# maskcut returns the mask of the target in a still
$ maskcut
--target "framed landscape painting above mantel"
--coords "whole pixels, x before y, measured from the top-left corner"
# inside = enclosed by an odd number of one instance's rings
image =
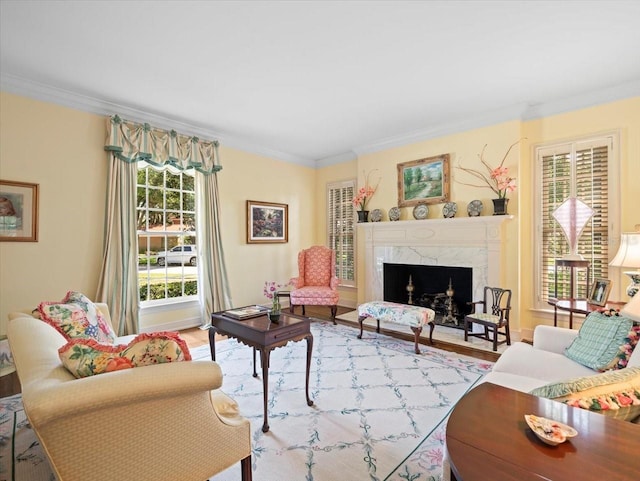
[[[288,205],[276,203],[247,200],[247,243],[284,243],[288,242]]]
[[[23,182],[0,180],[0,241],[10,241],[37,242],[38,238],[38,199],[39,185],[37,184]]]
[[[441,155],[398,164],[397,168],[398,174],[398,207],[414,206],[420,204],[433,204],[447,202],[449,198],[449,184],[450,180],[449,171],[449,153]]]

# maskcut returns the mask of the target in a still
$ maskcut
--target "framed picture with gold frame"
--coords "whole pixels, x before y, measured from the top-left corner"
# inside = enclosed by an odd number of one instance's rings
[[[588,303],[594,305],[601,306],[605,306],[607,302],[611,288],[611,282],[609,279],[597,278],[591,287],[588,299]]]
[[[38,203],[39,185],[37,184],[23,182],[0,180],[0,241],[29,242],[37,242],[38,238]]]
[[[288,243],[288,205],[276,203],[247,200],[247,243]]]
[[[450,181],[449,164],[450,154],[444,154],[437,156],[397,164],[398,184],[398,207],[415,206],[419,204],[430,204],[443,203],[449,201],[449,185]]]

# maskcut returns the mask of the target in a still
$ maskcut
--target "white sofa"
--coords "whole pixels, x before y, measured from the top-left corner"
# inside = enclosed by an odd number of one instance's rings
[[[578,335],[578,330],[539,325],[535,327],[533,345],[522,342],[516,342],[503,353],[495,364],[492,371],[483,378],[481,382],[490,382],[524,392],[528,392],[536,388],[552,382],[562,381],[577,377],[597,374],[597,372],[570,359],[564,355],[564,351]],[[628,362],[628,367],[640,366],[640,349],[635,349]]]
[[[9,314],[8,336],[21,386],[25,412],[47,455],[59,481],[106,481],[119,480],[154,481],[202,481],[241,461],[242,480],[251,481],[251,433],[249,421],[239,415],[236,403],[219,390],[223,379],[220,367],[214,361],[190,361],[166,363],[111,372],[77,379],[62,365],[57,350],[67,342],[53,326],[33,317],[27,311]],[[110,325],[111,321],[106,304],[95,304]],[[116,343],[127,343],[133,336],[117,339]]]

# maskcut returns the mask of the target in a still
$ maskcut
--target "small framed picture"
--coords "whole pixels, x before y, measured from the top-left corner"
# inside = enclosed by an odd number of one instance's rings
[[[30,183],[2,180],[0,180],[0,241],[8,241],[37,242],[38,238],[38,197],[39,185]]]
[[[611,281],[608,279],[603,279],[599,278],[594,281],[589,294],[588,303],[593,305],[602,306],[606,305],[611,288]]]
[[[398,207],[415,206],[419,204],[430,204],[443,203],[449,201],[449,154],[443,154],[438,156],[397,164],[398,182]]]
[[[288,205],[275,203],[247,200],[247,243],[288,243]]]

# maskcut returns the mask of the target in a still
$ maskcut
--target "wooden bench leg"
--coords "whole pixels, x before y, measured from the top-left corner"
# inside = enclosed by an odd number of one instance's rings
[[[430,327],[429,337],[429,341],[431,345],[433,345],[433,341],[432,336],[435,326],[435,323],[432,321],[428,323]]]
[[[358,319],[360,327],[360,333],[357,337],[358,339],[362,339],[363,331],[363,323],[364,319],[371,317],[369,316],[359,316]],[[380,320],[376,319],[377,324],[376,331],[378,333],[380,333]]]
[[[415,352],[416,354],[420,354],[419,345],[419,337],[422,330],[422,328],[420,327],[411,327],[411,328],[414,333],[414,344]]]

